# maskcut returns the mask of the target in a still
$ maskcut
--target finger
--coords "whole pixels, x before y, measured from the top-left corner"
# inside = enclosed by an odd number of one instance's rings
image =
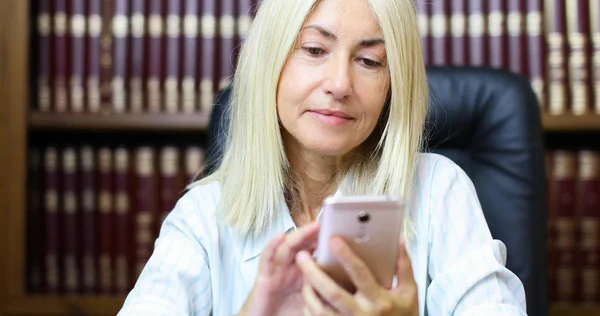
[[[355,253],[342,238],[336,236],[331,239],[329,244],[336,258],[347,273],[355,286],[358,290],[364,293],[367,297],[375,299],[379,297],[382,290],[382,288],[374,277],[370,270],[366,265],[361,258],[358,257]]]
[[[399,243],[398,251],[396,269],[396,274],[398,286],[395,288],[399,288],[407,286],[413,286],[415,283],[412,267],[411,261],[406,250],[406,245],[404,241]]]
[[[330,304],[337,310],[343,313],[351,313],[358,308],[352,295],[343,289],[324,272],[317,265],[307,251],[300,251],[296,256],[296,261],[304,276],[304,281],[310,283],[311,287],[315,289],[323,300],[327,301]]]
[[[310,315],[332,315],[334,314],[333,310],[324,304],[317,294],[314,290],[309,283],[305,282],[302,288],[302,296],[307,307],[308,311]]]
[[[313,223],[306,225],[287,235],[284,242],[280,245],[276,255],[275,262],[280,264],[287,265],[291,264],[293,261],[297,252],[301,250],[309,250],[316,247],[317,239],[319,228],[319,222],[313,222]]]
[[[259,270],[259,274],[264,275],[269,275],[273,273],[275,265],[274,262],[278,247],[283,242],[285,238],[285,234],[279,234],[272,239],[271,239],[265,248],[262,254],[260,259]]]

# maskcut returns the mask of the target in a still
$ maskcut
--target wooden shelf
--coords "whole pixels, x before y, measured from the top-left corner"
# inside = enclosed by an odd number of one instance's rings
[[[118,131],[204,131],[208,128],[209,117],[209,113],[179,114],[113,114],[109,115],[95,114],[53,113],[31,112],[29,118],[29,125],[32,130],[86,130],[107,131],[111,130]]]
[[[542,117],[542,123],[545,131],[552,132],[556,132],[563,131],[567,132],[586,131],[600,131],[600,115],[594,115],[596,114],[578,116],[572,115],[550,115],[544,114]]]
[[[551,306],[549,315],[552,316],[595,316],[600,315],[600,305],[595,306],[586,307],[564,306]]]
[[[29,296],[31,297],[11,299],[7,300],[3,307],[0,307],[0,315],[82,315],[116,315],[122,306],[124,301],[125,297],[79,297],[75,296],[71,297],[61,297]]]

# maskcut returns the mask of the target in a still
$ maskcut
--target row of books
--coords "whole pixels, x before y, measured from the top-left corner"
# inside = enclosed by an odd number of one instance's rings
[[[456,65],[487,66],[506,69],[523,75],[529,78],[544,112],[554,115],[571,113],[577,115],[600,113],[600,1],[528,0],[487,1],[483,0],[445,0],[433,1],[415,0],[418,11],[423,36],[424,56],[427,63],[433,65]]]
[[[548,194],[548,282],[549,295],[551,302],[561,304],[600,304],[600,151],[590,150],[557,150],[549,152],[546,160],[547,164]]]
[[[170,212],[188,184],[202,175],[205,154],[203,148],[170,146],[152,147],[96,147],[83,145],[79,146],[48,146],[31,148],[29,155],[29,167],[27,225],[27,280],[28,290],[33,293],[77,295],[101,295],[124,294],[130,290],[153,250],[153,246],[163,219]]]
[[[131,112],[170,113],[210,111],[216,91],[230,82],[240,44],[248,32],[256,2],[251,0],[31,0],[35,21],[32,45],[32,65],[35,72],[33,85],[37,95],[36,109],[40,111],[67,112],[116,113]]]

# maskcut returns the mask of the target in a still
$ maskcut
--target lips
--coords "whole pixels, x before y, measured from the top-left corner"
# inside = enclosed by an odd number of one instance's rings
[[[320,121],[328,125],[338,126],[347,123],[353,119],[352,117],[344,112],[340,111],[335,111],[324,109],[319,109],[317,110],[309,110],[308,112]]]

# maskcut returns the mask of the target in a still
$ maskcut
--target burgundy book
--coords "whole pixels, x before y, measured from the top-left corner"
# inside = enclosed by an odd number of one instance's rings
[[[130,190],[129,177],[130,165],[129,152],[126,148],[120,147],[115,150],[115,169],[114,182],[115,202],[114,241],[115,263],[115,285],[117,294],[127,294],[131,288],[131,275],[130,270],[131,264],[129,259],[131,250],[129,246],[131,225],[130,216],[131,211],[130,200]]]
[[[589,22],[588,15],[589,7],[586,1],[570,1],[566,7],[567,23],[568,55],[568,77],[570,96],[568,103],[571,108],[571,112],[576,115],[583,115],[588,113],[590,101],[589,77]]]
[[[80,188],[81,222],[81,246],[82,251],[81,255],[82,285],[82,292],[89,295],[97,293],[98,288],[97,265],[96,259],[97,257],[97,223],[96,219],[97,213],[96,201],[97,197],[96,170],[97,167],[94,150],[91,146],[83,146],[80,150]]]
[[[181,57],[180,53],[182,4],[180,0],[169,0],[167,3],[166,12],[165,43],[166,47],[165,54],[165,80],[164,85],[165,101],[165,111],[168,113],[175,113],[179,112],[179,97],[180,69]]]
[[[545,84],[546,73],[545,69],[547,59],[545,45],[546,41],[544,33],[543,18],[542,19],[543,9],[542,0],[527,0],[526,13],[526,24],[527,52],[527,58],[526,62],[527,72],[531,81],[533,89],[537,96],[539,105],[543,111],[547,111],[548,107],[547,103],[546,82]]]
[[[182,111],[185,113],[192,113],[197,111],[197,101],[196,97],[197,93],[197,67],[199,24],[199,0],[185,0],[183,26],[183,44],[182,77]]]
[[[419,26],[421,34],[422,49],[423,53],[424,62],[427,66],[431,64],[431,44],[430,21],[430,6],[428,2],[424,1],[415,1],[418,16]]]
[[[200,179],[204,176],[203,171],[205,164],[205,153],[204,149],[200,147],[193,146],[186,148],[184,160],[185,160],[185,171],[186,179],[188,184]]]
[[[58,155],[56,147],[46,147],[44,155],[44,201],[45,223],[45,291],[46,294],[56,294],[60,293],[61,288],[60,275],[61,277],[59,257],[60,259],[60,233],[61,229],[59,221],[59,180]]]
[[[555,259],[556,287],[553,295],[558,303],[569,304],[575,302],[577,289],[576,273],[577,269],[577,234],[576,227],[577,219],[575,211],[576,209],[576,196],[577,160],[574,152],[564,151],[555,151],[553,159],[553,179],[550,205],[553,209],[555,217],[554,225],[555,237],[554,251]]]
[[[590,36],[592,40],[591,44],[592,48],[590,53],[592,62],[591,73],[591,84],[593,88],[593,106],[595,114],[600,114],[600,0],[590,0]]]
[[[546,197],[547,207],[546,211],[547,215],[547,225],[546,229],[547,235],[547,286],[548,303],[552,303],[556,300],[555,296],[556,292],[556,270],[555,248],[554,250],[555,242],[555,215],[554,213],[555,207],[552,206],[554,189],[553,186],[554,182],[553,165],[553,150],[546,150],[545,166],[546,170],[546,186],[547,184]]]
[[[486,11],[486,1],[482,0],[470,0],[468,3],[468,12],[469,16],[468,21],[469,47],[469,64],[472,66],[483,66],[488,64],[488,49],[486,33],[487,33],[487,25],[485,13]]]
[[[41,153],[39,147],[34,147],[29,150],[28,156],[27,207],[27,292],[31,293],[42,294],[44,287],[43,271],[44,255],[44,247],[42,241],[44,239],[43,230],[43,218],[44,216],[42,204],[42,188],[43,174]]]
[[[50,1],[37,1],[37,53],[37,63],[36,67],[37,77],[37,88],[38,104],[37,106],[39,111],[47,112],[51,111],[51,75],[51,65],[53,61],[53,51],[51,46],[52,24],[52,17],[51,19],[52,10]]]
[[[127,97],[125,84],[128,80],[127,75],[128,35],[129,37],[129,0],[116,0],[114,3],[114,15],[112,21],[113,50],[112,55],[112,74],[111,87],[112,109],[115,113],[122,113],[126,111],[127,107],[126,103]]]
[[[54,0],[54,25],[53,29],[54,33],[53,40],[53,72],[54,112],[64,112],[68,111],[68,88],[67,84],[68,78],[68,42],[67,38],[68,26],[67,0]]]
[[[579,226],[580,238],[579,256],[581,260],[580,268],[578,270],[581,283],[581,303],[588,305],[597,304],[600,300],[600,244],[599,240],[600,232],[600,152],[587,150],[579,152],[579,171],[577,195],[577,210],[580,216]]]
[[[466,7],[466,0],[456,0],[451,2],[450,15],[451,13],[450,28],[452,54],[452,64],[458,66],[463,66],[468,64],[467,30]]]
[[[163,50],[164,20],[163,13],[164,9],[162,0],[150,0],[148,12],[148,46],[146,62],[147,68],[147,80],[146,87],[148,106],[148,111],[152,113],[157,113],[162,111],[162,102],[163,95],[161,81],[163,77],[162,67],[164,55]]]
[[[508,50],[509,55],[508,64],[509,70],[515,73],[525,75],[523,76],[528,76],[528,72],[526,67],[527,45],[525,34],[525,19],[526,9],[525,2],[521,0],[509,0],[507,4],[507,20]]]
[[[113,63],[112,56],[113,38],[112,25],[115,1],[113,0],[102,0],[102,5],[101,10],[102,18],[100,40],[101,45],[100,58],[100,111],[105,114],[112,113],[113,109],[112,102],[111,87],[113,75]]]
[[[160,174],[159,178],[160,182],[159,186],[160,190],[159,200],[160,218],[158,222],[157,232],[160,232],[160,228],[165,218],[173,208],[178,198],[178,193],[184,189],[180,185],[181,182],[179,178],[179,149],[169,146],[162,148],[160,155],[160,166],[159,170]]]
[[[140,113],[144,111],[145,98],[144,97],[145,66],[146,24],[146,12],[147,8],[145,0],[131,0],[131,33],[129,51],[130,49],[129,72],[129,103],[130,111],[134,113]]]
[[[218,88],[223,89],[231,83],[234,70],[233,67],[234,62],[233,57],[235,42],[236,25],[235,24],[236,19],[235,6],[235,0],[219,0],[220,8],[220,16],[218,26],[219,30],[218,34],[219,40],[219,63],[220,67],[219,71]]]
[[[450,18],[447,1],[433,1],[431,4],[431,13],[430,24],[432,52],[432,65],[446,65],[450,63],[451,59],[449,26]]]
[[[213,80],[215,76],[216,62],[215,56],[216,50],[216,6],[217,0],[202,0],[201,15],[201,41],[200,52],[198,60],[200,60],[200,72],[199,76],[200,80],[199,94],[200,106],[201,111],[211,112],[210,111],[213,105],[215,88]]]
[[[86,85],[87,111],[91,113],[96,113],[100,111],[101,98],[100,85],[101,63],[101,58],[102,46],[101,42],[102,26],[102,0],[89,0],[88,5],[89,3],[87,14],[87,61],[86,76],[87,74]]]
[[[75,149],[71,147],[65,147],[62,152],[62,213],[63,218],[62,241],[64,246],[63,259],[63,269],[64,293],[69,295],[80,294],[80,278],[79,233],[79,222],[77,194],[78,185],[77,160]]]
[[[86,22],[85,5],[86,1],[82,0],[70,0],[70,45],[71,53],[69,58],[70,62],[70,79],[69,84],[70,104],[70,108],[72,112],[80,113],[84,111],[84,98],[85,54],[85,36]]]
[[[137,149],[134,162],[135,168],[135,188],[133,197],[134,201],[133,203],[135,212],[133,229],[135,238],[134,241],[134,266],[132,278],[137,279],[151,255],[152,254],[154,241],[156,237],[154,228],[158,219],[157,209],[156,188],[155,155],[154,149],[150,147],[142,147]]]
[[[489,62],[490,67],[506,69],[508,65],[508,49],[506,25],[506,2],[502,1],[489,1],[487,10],[488,14],[487,18],[488,26]]]
[[[565,114],[567,111],[567,102],[568,98],[567,91],[567,67],[566,34],[566,27],[565,2],[562,0],[547,0],[546,15],[548,19],[547,27],[548,59],[548,81],[549,85],[548,94],[548,110],[550,114],[555,115]]]
[[[238,12],[237,27],[238,43],[237,41],[236,46],[241,44],[247,36],[251,26],[252,22],[252,0],[237,0],[236,2],[238,6],[237,11]]]
[[[113,153],[110,148],[104,147],[98,151],[98,183],[97,187],[98,193],[98,213],[97,222],[98,244],[99,290],[101,294],[110,295],[114,293],[114,284],[113,280],[114,268],[113,263],[114,259],[113,250],[113,238],[114,234],[113,215],[114,204],[113,203],[114,196],[113,177],[114,168],[113,167]]]

